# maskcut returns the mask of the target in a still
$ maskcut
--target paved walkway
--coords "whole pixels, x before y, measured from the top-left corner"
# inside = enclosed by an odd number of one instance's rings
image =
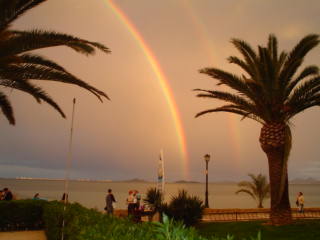
[[[261,220],[269,220],[269,213],[270,209],[205,209],[203,216],[202,221],[206,222],[221,221],[240,221]],[[304,213],[298,213],[297,209],[292,209],[292,215],[294,219],[320,219],[320,208],[307,208]]]
[[[14,232],[0,232],[0,240],[46,240],[46,237],[44,231],[18,231]]]

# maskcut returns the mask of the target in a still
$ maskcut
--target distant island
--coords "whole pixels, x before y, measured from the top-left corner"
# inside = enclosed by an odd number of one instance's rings
[[[292,184],[320,184],[320,180],[319,180],[312,178],[306,178],[304,179],[300,178],[297,178],[293,179],[289,181],[291,185]]]
[[[115,182],[135,182],[143,183],[147,183],[151,182],[143,179],[136,178],[132,178],[134,179],[124,180],[120,180]]]
[[[177,181],[171,182],[174,183],[184,184],[191,183],[201,183],[197,181],[191,181],[183,180],[179,180]]]

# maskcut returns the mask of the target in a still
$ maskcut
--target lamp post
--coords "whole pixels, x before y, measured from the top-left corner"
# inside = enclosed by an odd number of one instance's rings
[[[207,153],[204,157],[204,159],[206,163],[206,172],[205,170],[206,178],[206,184],[205,199],[205,208],[209,208],[208,197],[208,164],[210,160],[210,155],[208,154]]]

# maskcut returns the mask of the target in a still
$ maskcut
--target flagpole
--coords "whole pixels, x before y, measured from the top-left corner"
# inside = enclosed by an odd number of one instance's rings
[[[72,150],[73,136],[74,124],[74,120],[75,108],[76,100],[77,99],[73,98],[72,116],[71,120],[70,135],[68,152],[65,170],[65,181],[64,188],[63,199],[62,199],[64,203],[63,216],[64,214],[66,209],[67,201],[68,203],[69,189],[69,180],[73,154]],[[64,240],[64,235],[63,231],[65,223],[64,220],[64,216],[63,218],[61,236],[61,240]]]
[[[162,164],[162,171],[163,175],[162,182],[162,192],[163,196],[164,194],[165,188],[164,190],[165,184],[165,178],[164,165],[164,161],[163,150],[161,150]]]

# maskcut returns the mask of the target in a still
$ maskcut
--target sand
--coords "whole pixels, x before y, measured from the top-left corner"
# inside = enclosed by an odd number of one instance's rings
[[[46,240],[46,237],[44,231],[18,231],[14,232],[0,232],[0,240]]]

